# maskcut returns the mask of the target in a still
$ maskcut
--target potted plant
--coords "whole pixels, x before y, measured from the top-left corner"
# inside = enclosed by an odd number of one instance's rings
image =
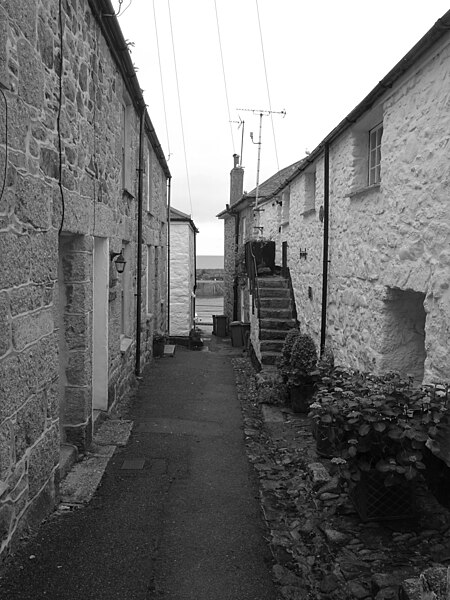
[[[315,390],[315,384],[318,378],[317,361],[317,352],[313,339],[307,334],[300,333],[295,339],[291,351],[288,372],[288,379],[287,383],[289,390],[291,406],[295,412],[308,412],[309,407]]]
[[[437,394],[434,387],[414,389],[409,381],[405,381],[397,374],[388,374],[380,377],[354,372],[345,378],[346,388],[331,385],[326,395],[319,390],[317,400],[318,408],[314,405],[312,413],[322,420],[331,420],[337,437],[343,442],[336,452],[339,456],[332,460],[338,465],[340,475],[346,484],[359,514],[363,520],[375,520],[393,518],[403,518],[412,512],[411,484],[425,467],[422,458],[426,445],[436,447],[435,435],[439,424],[446,413],[447,395]],[[354,388],[353,396],[349,394],[352,383]]]
[[[281,357],[278,359],[277,366],[278,369],[282,378],[283,383],[287,383],[289,379],[290,367],[290,363],[292,351],[293,346],[300,333],[299,329],[293,328],[288,331],[285,338],[283,343]]]
[[[241,245],[238,249],[235,256],[235,270],[237,281],[243,288],[246,285],[248,276],[247,272],[245,254],[245,246]]]
[[[162,357],[164,354],[164,347],[166,343],[167,338],[163,333],[159,332],[155,332],[153,335],[153,356],[156,357]]]

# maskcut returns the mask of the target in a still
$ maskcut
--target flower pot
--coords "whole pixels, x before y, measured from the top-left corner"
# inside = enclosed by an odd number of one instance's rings
[[[163,340],[153,340],[153,356],[156,357],[161,357],[164,355],[164,351],[165,341]]]
[[[314,384],[303,384],[299,385],[291,385],[289,388],[290,403],[292,408],[294,412],[299,413],[308,413],[311,402],[314,395],[315,388]]]
[[[350,496],[362,521],[366,522],[369,521],[392,520],[410,518],[414,516],[414,511],[412,489],[412,485],[410,481],[405,481],[391,486],[384,485],[385,476],[375,469],[367,472],[362,472],[360,481],[355,484],[354,488],[350,491]]]
[[[314,429],[314,435],[316,442],[316,451],[318,455],[327,458],[339,455],[343,445],[343,440],[339,437],[338,429],[331,424],[323,423],[319,421]]]

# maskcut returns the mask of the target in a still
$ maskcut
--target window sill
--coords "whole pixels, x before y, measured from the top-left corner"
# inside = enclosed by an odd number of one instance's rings
[[[132,339],[124,335],[121,335],[120,340],[120,350],[122,354],[125,354],[131,345],[133,341]]]
[[[348,193],[347,196],[351,199],[357,199],[364,196],[369,194],[372,192],[376,192],[380,190],[380,183],[377,183],[372,185],[357,189]]]
[[[131,199],[134,199],[134,195],[126,188],[123,188],[123,195],[126,196]]]

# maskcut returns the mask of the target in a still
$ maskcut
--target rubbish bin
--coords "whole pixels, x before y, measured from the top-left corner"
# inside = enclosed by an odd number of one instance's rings
[[[230,332],[232,344],[233,347],[242,347],[244,342],[243,341],[243,328],[242,330],[243,323],[240,321],[234,321],[230,323]]]
[[[227,324],[228,319],[226,315],[213,315],[213,334],[219,337],[226,337],[228,332],[228,322]]]

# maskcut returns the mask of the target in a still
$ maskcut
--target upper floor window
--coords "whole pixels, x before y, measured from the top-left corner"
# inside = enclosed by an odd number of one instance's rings
[[[132,106],[128,96],[124,96],[123,99],[121,109],[121,155],[122,183],[122,188],[130,193],[132,193],[131,162],[131,114]]]
[[[147,146],[147,150],[145,166],[146,182],[146,208],[147,212],[152,212],[153,207],[152,204],[152,158],[151,147],[149,143]]]
[[[371,186],[380,183],[381,177],[380,178],[381,155],[381,142],[383,130],[383,125],[381,123],[369,131],[369,162],[368,185]]]
[[[316,174],[315,170],[312,172],[306,172],[304,176],[304,192],[305,196],[304,201],[304,213],[311,211],[315,209],[316,197]]]

